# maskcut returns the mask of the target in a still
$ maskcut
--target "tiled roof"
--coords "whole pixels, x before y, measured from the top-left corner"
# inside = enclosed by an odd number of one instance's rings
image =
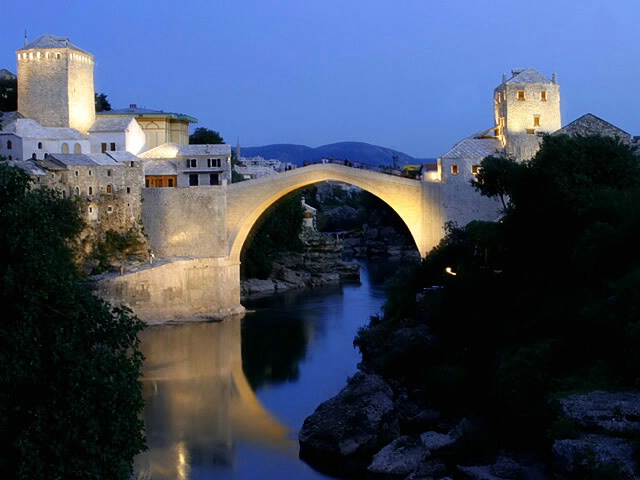
[[[162,158],[176,158],[179,149],[179,145],[174,143],[168,142],[146,151],[137,155],[141,158],[151,158],[155,159]]]
[[[178,156],[187,156],[210,155],[231,155],[231,149],[230,145],[226,144],[197,144],[193,145],[179,145]]]
[[[598,117],[589,113],[582,116],[555,132],[554,135],[566,134],[569,135],[581,135],[585,136],[590,135],[601,135],[605,136],[618,137],[623,140],[630,141],[631,135],[625,131]]]
[[[229,144],[184,145],[168,142],[138,155],[142,158],[171,158],[195,156],[204,156],[208,155],[215,156],[223,155],[227,156],[231,155],[231,148]]]
[[[492,138],[476,138],[470,137],[462,140],[457,143],[447,152],[441,158],[458,159],[472,159],[483,158],[490,155],[502,154],[503,150],[502,144],[500,140]]]
[[[89,130],[89,132],[122,132],[127,131],[129,126],[134,119],[131,117],[116,117],[112,118],[97,118],[96,120]]]
[[[107,166],[118,166],[121,164],[106,154],[61,154],[55,153],[48,156],[67,166],[90,166],[94,165]]]
[[[175,160],[165,159],[147,159],[144,164],[144,174],[157,176],[164,175],[177,175],[177,163]]]
[[[0,79],[7,80],[13,80],[17,78],[16,75],[6,69],[0,69]]]
[[[86,54],[91,55],[90,53],[70,43],[69,39],[65,37],[61,37],[50,34],[46,34],[27,44],[18,50],[41,49],[56,49],[67,48],[85,53]]]
[[[533,68],[530,67],[525,69],[516,69],[512,70],[512,77],[505,83],[510,84],[528,84],[532,83],[553,84],[552,80],[543,75]]]
[[[22,161],[17,161],[9,161],[9,165],[13,167],[18,168],[22,170],[26,173],[30,175],[35,175],[42,176],[46,175],[46,171],[33,161],[32,160]]]
[[[17,118],[3,129],[6,131],[13,133],[22,138],[59,140],[86,140],[87,138],[76,129],[65,127],[44,127],[34,120],[22,118]]]
[[[144,117],[148,117],[152,118],[156,117],[168,118],[185,121],[192,123],[197,123],[197,119],[184,114],[179,113],[165,112],[161,110],[156,110],[136,107],[136,105],[131,105],[130,107],[99,112],[96,114],[97,118],[103,117],[106,118],[112,116],[123,116]]]
[[[143,160],[141,158],[127,151],[109,151],[104,153],[120,163],[129,162],[133,161],[138,162]]]

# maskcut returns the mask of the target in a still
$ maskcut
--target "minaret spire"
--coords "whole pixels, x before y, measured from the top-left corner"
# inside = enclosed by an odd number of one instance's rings
[[[24,45],[25,47],[28,43],[27,35],[27,31],[25,28],[24,37]]]

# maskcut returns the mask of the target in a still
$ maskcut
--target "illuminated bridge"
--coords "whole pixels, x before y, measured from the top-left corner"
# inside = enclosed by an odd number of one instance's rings
[[[308,185],[329,180],[344,182],[358,187],[378,197],[389,205],[406,224],[420,253],[424,256],[444,235],[443,225],[447,219],[445,203],[441,183],[416,180],[335,164],[316,164],[273,175],[229,185],[182,188],[156,188],[143,190],[143,224],[157,260],[153,265],[99,282],[97,290],[99,295],[115,303],[123,303],[133,308],[140,317],[151,322],[160,322],[181,317],[203,316],[223,316],[243,311],[240,301],[240,252],[254,224],[273,203],[290,192]]]

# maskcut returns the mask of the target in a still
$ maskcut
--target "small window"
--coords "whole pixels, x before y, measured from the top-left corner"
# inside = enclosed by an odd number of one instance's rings
[[[91,176],[92,176],[92,171],[90,170],[88,170],[88,175]]]
[[[80,195],[80,191],[79,187],[75,187],[75,195],[79,195],[78,196]]]
[[[541,96],[541,101],[547,101],[547,92],[546,90],[543,90],[540,92]]]
[[[198,174],[190,174],[189,177],[189,186],[198,186],[199,182],[198,181]]]
[[[110,145],[110,149],[111,151],[115,151],[116,149],[116,144],[115,142],[111,142]]]
[[[126,187],[126,193],[129,194],[131,193],[131,189],[130,187]],[[148,181],[144,182],[146,183],[146,186],[148,186]]]
[[[88,210],[91,215],[93,212],[93,207],[89,207]]]
[[[197,159],[187,159],[187,168],[196,168],[197,166]]]
[[[454,175],[458,175],[458,165],[451,165],[451,174]]]
[[[172,178],[169,178],[168,181],[168,187],[172,187],[174,186],[174,182]]]
[[[56,59],[60,59],[61,58],[61,54],[60,53],[56,53]]]
[[[131,161],[130,163],[130,167],[135,167],[135,161]]]
[[[32,160],[36,160],[37,158],[37,157],[36,153],[32,153],[32,157],[31,155]]]
[[[107,150],[107,143],[101,143],[101,153],[105,153]]]
[[[69,152],[69,145],[67,143],[63,143],[61,147],[61,153],[66,154],[70,153]]]
[[[529,134],[535,134],[535,129],[526,129],[526,133]]]
[[[471,171],[473,175],[477,175],[478,174],[480,170],[480,166],[478,165],[472,165],[471,167]]]
[[[517,93],[517,99],[520,101],[524,101],[525,99],[525,91],[523,90],[518,90]]]
[[[43,147],[43,146],[42,142],[38,142],[38,149],[40,149],[40,151]]]
[[[7,142],[7,149],[11,150],[12,148],[12,142],[13,141],[9,140]]]
[[[107,208],[107,212],[110,213],[114,212],[113,211],[113,207],[112,206],[108,206]]]
[[[106,193],[109,194],[113,193],[113,188],[111,184],[108,184],[106,187]]]
[[[91,195],[93,195],[93,187],[91,186],[89,186],[88,190],[88,194]]]
[[[112,174],[112,170],[108,169],[107,172],[107,176],[109,176],[109,178]]]
[[[536,126],[540,126],[540,115],[534,115],[533,118],[533,125]]]
[[[80,154],[82,153],[82,149],[80,144],[78,143],[77,142],[74,146],[74,154]]]
[[[77,178],[79,175],[79,171],[77,170],[75,170],[74,173]]]

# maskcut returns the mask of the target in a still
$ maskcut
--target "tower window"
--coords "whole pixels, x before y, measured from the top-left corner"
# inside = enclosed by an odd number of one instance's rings
[[[108,169],[107,172],[107,176],[111,176],[112,174],[112,170]]]
[[[108,206],[107,208],[107,212],[110,213],[114,212],[113,211],[113,207],[112,206]]]
[[[451,174],[454,175],[458,175],[458,165],[451,165]]]
[[[74,173],[77,178],[79,175],[79,171],[77,170],[75,170]]]
[[[529,129],[526,129],[526,133],[529,134],[535,134],[535,129],[531,129],[533,128]]]
[[[523,90],[518,90],[517,93],[517,99],[520,101],[524,101],[525,99],[525,91]]]
[[[106,193],[109,194],[113,193],[113,188],[111,184],[108,184],[106,187]]]
[[[540,97],[541,101],[547,101],[547,92],[546,90],[542,90],[540,93],[541,96]]]
[[[534,115],[533,118],[533,125],[535,126],[539,126],[541,125],[540,120],[540,115]]]
[[[56,53],[56,59],[60,59],[61,58],[61,54],[60,53]]]
[[[91,186],[89,186],[88,190],[88,194],[91,195],[93,195],[93,187]]]
[[[42,142],[38,142],[38,149],[42,149],[43,147],[43,146]]]
[[[75,189],[75,195],[79,195],[78,196],[80,195],[80,191],[79,187],[76,186]]]
[[[126,193],[129,194],[131,193],[131,189],[130,187],[126,187]]]

